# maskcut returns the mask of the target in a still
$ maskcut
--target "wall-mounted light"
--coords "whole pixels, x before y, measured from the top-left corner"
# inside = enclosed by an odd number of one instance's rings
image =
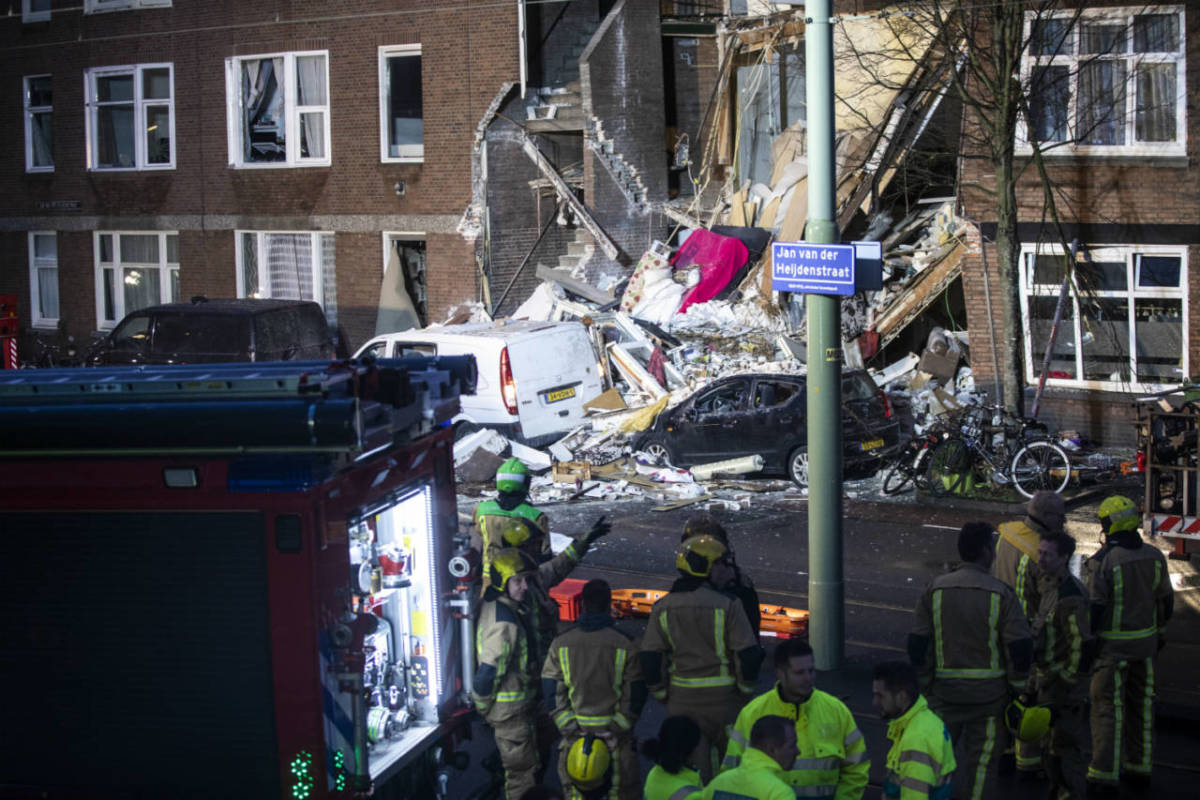
[[[406,192],[406,182],[403,180],[399,180],[395,182],[394,189],[396,196],[404,196]]]

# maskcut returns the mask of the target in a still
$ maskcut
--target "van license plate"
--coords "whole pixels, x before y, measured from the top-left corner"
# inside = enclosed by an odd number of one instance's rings
[[[575,397],[576,393],[574,386],[567,388],[544,393],[544,398],[547,403],[553,403]]]
[[[864,452],[881,448],[884,446],[884,439],[873,439],[873,440],[862,442],[860,445],[860,450]]]

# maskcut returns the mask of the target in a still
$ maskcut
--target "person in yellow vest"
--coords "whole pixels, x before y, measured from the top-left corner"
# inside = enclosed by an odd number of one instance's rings
[[[518,798],[535,785],[549,749],[549,738],[538,730],[538,669],[531,656],[532,634],[527,601],[528,581],[537,570],[532,558],[515,549],[497,551],[490,564],[491,578],[476,624],[477,669],[472,681],[472,699],[476,708],[492,729],[505,774],[505,790],[508,798]]]
[[[687,715],[697,722],[706,741],[707,757],[700,766],[702,775],[712,775],[727,738],[727,727],[756,686],[762,655],[741,603],[713,586],[710,580],[713,565],[727,557],[727,548],[713,537],[705,535],[688,538],[678,548],[676,565],[681,577],[675,581],[669,593],[654,603],[641,644],[639,656],[645,681],[655,697],[666,704],[668,715]]]
[[[527,466],[516,457],[504,461],[497,470],[495,481],[498,497],[480,502],[473,511],[472,548],[479,552],[483,582],[482,590],[487,588],[490,561],[496,551],[509,547],[521,546],[522,542],[504,542],[503,531],[510,527],[505,521],[514,518],[522,520],[528,525],[530,543],[524,547],[538,562],[550,555],[549,520],[545,514],[528,502],[531,475]]]
[[[1056,792],[1051,798],[1086,797],[1085,764],[1082,753],[1084,730],[1084,710],[1087,697],[1087,679],[1092,649],[1087,595],[1082,583],[1069,572],[1068,565],[1075,548],[1075,541],[1065,533],[1043,539],[1039,547],[1039,565],[1044,576],[1041,617],[1045,620],[1035,641],[1034,661],[1035,671],[1024,705],[1035,704],[1053,709],[1046,762],[1046,771]],[[1022,751],[1024,743],[1020,741],[1018,751]]]
[[[943,719],[956,746],[963,746],[969,800],[982,800],[995,775],[997,736],[1002,714],[1011,698],[1025,691],[1032,660],[1033,644],[1029,625],[1012,589],[989,573],[995,554],[992,526],[981,522],[964,523],[958,537],[958,552],[963,562],[958,569],[934,579],[921,597],[914,615],[914,627],[908,638],[909,659],[917,670],[920,687],[934,712]]]
[[[929,708],[926,699],[919,693],[916,670],[907,662],[895,661],[877,664],[873,672],[873,705],[888,724],[887,735],[892,744],[887,756],[887,770],[883,787],[883,797],[904,800],[949,800],[953,791],[952,779],[956,765],[953,742],[942,720]]]
[[[703,755],[701,751],[702,738],[700,729],[691,718],[684,716],[672,716],[666,718],[660,726],[658,738],[643,741],[643,754],[656,763],[649,772],[643,790],[643,800],[699,800],[703,789],[703,782],[696,767]]]
[[[782,777],[793,788],[797,797],[822,797],[852,800],[862,797],[868,782],[869,762],[864,739],[850,711],[842,701],[814,686],[815,672],[813,650],[805,640],[792,638],[782,641],[775,647],[774,658],[777,682],[773,689],[749,702],[741,711],[729,736],[729,743],[722,765],[722,773],[740,766],[748,745],[752,744],[751,732],[756,720],[766,716],[779,716],[791,721],[795,728],[798,757],[784,769]]]
[[[561,735],[559,771],[564,788],[570,784],[567,772],[567,754],[575,741],[588,735],[600,737],[614,761],[608,795],[615,800],[638,800],[641,792],[640,770],[633,739],[632,730],[647,698],[647,689],[641,677],[634,641],[616,628],[611,612],[611,591],[608,583],[600,578],[587,581],[582,590],[582,612],[577,625],[555,638],[551,645],[542,670],[543,696],[554,701],[553,719]]]
[[[797,758],[797,731],[791,720],[777,715],[765,715],[756,719],[750,731],[749,745],[743,752],[738,766],[720,774],[705,787],[702,797],[706,800],[794,800],[799,795],[784,778],[786,771]]]
[[[1160,550],[1142,541],[1138,529],[1141,516],[1136,505],[1126,497],[1115,495],[1103,500],[1097,514],[1106,537],[1104,546],[1089,561],[1091,616],[1092,631],[1098,638],[1098,653],[1090,684],[1092,755],[1087,774],[1090,795],[1116,797],[1122,779],[1145,792],[1151,776],[1153,737],[1153,710],[1156,655],[1165,643],[1165,627],[1173,612],[1173,591],[1166,561]]]
[[[1044,490],[1036,492],[1027,504],[1025,517],[1020,520],[1003,523],[998,527],[999,535],[996,543],[992,574],[1013,589],[1026,619],[1030,623],[1032,637],[1036,640],[1041,626],[1039,611],[1042,600],[1042,587],[1045,577],[1038,564],[1038,545],[1044,538],[1062,533],[1065,525],[1065,504],[1060,494]],[[1010,770],[1014,754],[1016,768],[1023,778],[1033,778],[1042,767],[1042,754],[1039,742],[1012,742],[1005,752],[1005,758]]]

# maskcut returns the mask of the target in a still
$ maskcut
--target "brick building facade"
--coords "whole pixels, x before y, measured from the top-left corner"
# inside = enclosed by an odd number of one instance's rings
[[[1093,265],[1094,283],[1078,280],[1054,345],[1041,414],[1061,430],[1076,430],[1089,439],[1115,445],[1133,443],[1133,399],[1179,382],[1196,373],[1200,349],[1197,335],[1200,251],[1200,95],[1200,51],[1185,44],[1200,35],[1200,13],[1178,4],[1138,5],[1093,2],[1080,14],[1066,8],[1056,14],[1063,27],[1040,50],[1036,34],[1024,65],[1026,79],[1037,69],[1058,69],[1072,102],[1056,109],[1054,95],[1033,102],[1039,138],[1052,145],[1045,158],[1068,238],[1077,237]],[[1062,248],[1045,215],[1043,188],[1029,162],[1027,140],[1018,139],[1018,167],[1027,167],[1017,185],[1021,262],[1018,270],[1023,339],[1020,343],[1027,410],[1037,384],[1062,278]],[[963,265],[963,290],[971,338],[971,363],[977,386],[995,393],[999,352],[1009,346],[1000,332],[998,297],[1004,291],[995,244],[995,198],[979,190],[993,182],[989,161],[967,152],[961,162],[961,208],[981,232]],[[1108,75],[1126,76],[1104,97],[1089,80],[1103,68]],[[1092,111],[1084,111],[1089,92],[1093,99]],[[1103,36],[1103,56],[1094,55]],[[1165,100],[1151,101],[1155,91]]]
[[[472,197],[470,152],[478,124],[499,86],[520,76],[517,6],[465,0],[451,4],[400,0],[202,2],[191,0],[3,0],[10,7],[0,26],[0,136],[11,144],[0,166],[0,292],[19,295],[22,330],[83,341],[112,326],[130,306],[195,295],[236,296],[250,294],[315,296],[356,345],[373,333],[389,242],[401,242],[415,303],[423,292],[428,319],[438,321],[453,305],[477,298],[475,244],[458,231]]]

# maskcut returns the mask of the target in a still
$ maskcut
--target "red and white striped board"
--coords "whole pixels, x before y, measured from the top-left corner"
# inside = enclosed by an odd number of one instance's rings
[[[1157,535],[1179,538],[1200,539],[1200,517],[1192,517],[1173,515],[1160,517],[1146,516],[1144,530],[1152,531]]]

